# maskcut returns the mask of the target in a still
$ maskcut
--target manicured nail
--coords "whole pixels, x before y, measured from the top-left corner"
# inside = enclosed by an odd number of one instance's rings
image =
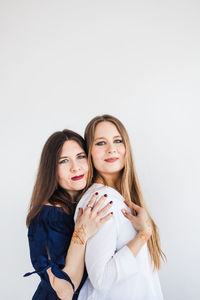
[[[104,197],[107,197],[107,194],[104,194]]]
[[[111,204],[114,202],[112,201],[108,202]]]
[[[98,195],[98,192],[96,192],[95,195]]]

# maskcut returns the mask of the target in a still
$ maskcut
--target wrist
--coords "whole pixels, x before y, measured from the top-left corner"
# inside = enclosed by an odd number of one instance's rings
[[[83,225],[82,223],[82,225],[76,228],[75,229],[72,236],[72,240],[75,244],[84,245],[86,244],[88,238],[87,234],[86,225]]]
[[[137,237],[144,241],[148,241],[150,239],[151,235],[152,234],[148,231],[150,230],[144,230],[146,229],[139,231],[137,235]]]

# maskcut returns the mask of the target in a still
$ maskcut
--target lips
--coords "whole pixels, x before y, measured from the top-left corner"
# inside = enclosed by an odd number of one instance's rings
[[[116,157],[111,158],[105,159],[106,162],[112,163],[118,160],[118,158]]]
[[[72,177],[71,179],[74,181],[76,181],[81,180],[84,176],[84,174],[81,175]]]

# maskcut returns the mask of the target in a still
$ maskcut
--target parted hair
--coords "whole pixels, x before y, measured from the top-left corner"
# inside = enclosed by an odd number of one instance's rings
[[[75,203],[69,193],[58,184],[58,180],[57,171],[60,155],[63,145],[67,141],[72,140],[77,142],[86,153],[86,147],[84,139],[77,133],[67,129],[62,130],[54,133],[49,137],[44,146],[42,152],[41,156],[38,170],[35,184],[33,190],[28,213],[26,220],[27,227],[29,226],[31,221],[40,211],[45,203],[49,203],[54,206],[59,205],[63,208],[66,213],[74,213]]]
[[[135,204],[145,208],[149,216],[152,226],[152,230],[153,230],[151,238],[150,238],[147,243],[150,255],[152,264],[153,262],[154,269],[160,269],[161,265],[161,257],[164,262],[165,256],[161,249],[160,244],[160,240],[157,226],[148,211],[144,201],[135,168],[133,158],[130,141],[128,134],[123,124],[116,118],[110,115],[105,114],[105,115],[94,117],[88,124],[85,130],[84,138],[85,138],[88,154],[88,159],[89,169],[87,185],[88,187],[93,181],[94,183],[98,173],[93,165],[91,152],[94,140],[95,130],[96,126],[101,122],[110,122],[114,124],[118,130],[121,136],[126,149],[125,161],[125,165],[121,173],[120,192],[125,199],[130,202],[134,202]]]

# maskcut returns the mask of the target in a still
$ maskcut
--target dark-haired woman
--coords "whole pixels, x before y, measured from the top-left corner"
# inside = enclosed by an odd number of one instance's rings
[[[24,275],[26,276],[36,273],[40,275],[41,281],[32,299],[37,300],[55,300],[59,299],[66,300],[76,299],[79,291],[84,281],[84,257],[86,244],[87,240],[97,232],[101,225],[112,217],[112,213],[106,214],[113,203],[109,203],[102,208],[107,195],[103,195],[97,202],[97,193],[92,196],[85,210],[79,209],[77,221],[74,226],[73,216],[77,198],[86,185],[88,170],[88,165],[85,144],[83,138],[75,132],[68,130],[63,130],[50,136],[43,148],[38,173],[31,200],[29,211],[27,218],[28,234],[31,260],[35,271]]]

